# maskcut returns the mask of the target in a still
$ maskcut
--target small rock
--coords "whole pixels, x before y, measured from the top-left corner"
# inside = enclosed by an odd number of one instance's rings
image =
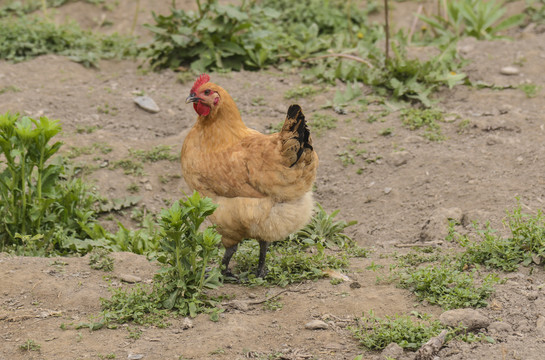
[[[189,318],[187,317],[183,319],[181,326],[182,329],[185,330],[193,327],[194,326],[192,320]]]
[[[385,195],[386,194],[389,194],[392,190],[392,188],[388,187],[387,186],[384,190]]]
[[[545,336],[545,317],[543,316],[539,316],[536,322],[536,330],[542,335],[540,336]]]
[[[407,151],[396,151],[391,153],[390,153],[386,159],[386,162],[397,167],[406,164],[411,156],[409,152]]]
[[[506,322],[496,321],[497,322],[493,322],[488,326],[488,330],[493,333],[507,333],[512,332],[512,326]]]
[[[518,75],[520,72],[521,71],[517,68],[513,66],[505,66],[500,69],[500,73],[503,75],[511,76],[514,75]]]
[[[239,300],[233,300],[228,303],[228,304],[231,308],[244,312],[248,311],[249,310],[249,306],[248,302]]]
[[[311,330],[321,330],[326,329],[328,328],[328,324],[321,320],[316,320],[318,319],[314,320],[313,320],[305,324],[305,328]]]
[[[140,282],[143,280],[139,277],[134,275],[126,274],[120,274],[118,277],[120,280],[129,283],[135,283]]]
[[[104,168],[109,166],[109,160],[104,160],[100,165],[99,164],[100,168]]]
[[[533,301],[537,299],[538,299],[539,295],[540,294],[536,291],[532,291],[527,294],[527,298],[528,300]]]
[[[139,360],[144,358],[144,355],[142,354],[128,354],[128,357],[126,357],[130,360]]]
[[[356,289],[361,288],[361,284],[358,282],[354,282],[350,283],[349,287],[352,289]]]
[[[150,183],[146,183],[144,186],[144,189],[148,191],[152,191],[152,185]]]
[[[147,111],[152,113],[156,113],[160,111],[160,110],[158,106],[154,101],[154,100],[147,96],[138,96],[133,99],[135,103],[143,109]]]
[[[457,327],[460,323],[464,326],[468,328],[468,331],[470,331],[488,327],[491,322],[488,318],[482,315],[479,311],[472,309],[456,309],[447,311],[440,315],[439,320],[444,326]]]
[[[505,114],[509,113],[512,109],[513,107],[511,105],[507,104],[504,104],[500,106],[498,110],[499,112],[499,114]]]
[[[420,235],[420,241],[429,241],[444,240],[448,233],[448,225],[450,220],[460,223],[463,217],[463,211],[459,208],[440,208],[435,210],[423,226]]]
[[[390,343],[381,353],[381,359],[398,359],[402,357],[404,353],[403,348],[396,343]]]

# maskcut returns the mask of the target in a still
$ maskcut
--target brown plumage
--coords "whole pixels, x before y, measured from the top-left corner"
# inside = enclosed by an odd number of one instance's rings
[[[181,152],[182,170],[185,181],[191,188],[213,199],[219,206],[211,218],[222,238],[222,242],[226,249],[223,264],[227,273],[230,259],[236,250],[238,243],[247,238],[257,239],[260,244],[260,256],[257,275],[263,277],[266,273],[264,265],[268,242],[286,239],[288,235],[302,228],[311,218],[313,203],[311,190],[315,179],[318,161],[304,116],[299,105],[290,105],[284,125],[279,133],[265,135],[246,127],[232,98],[223,88],[209,81],[209,75],[200,75],[185,102],[192,102],[198,115],[197,121],[186,137]]]

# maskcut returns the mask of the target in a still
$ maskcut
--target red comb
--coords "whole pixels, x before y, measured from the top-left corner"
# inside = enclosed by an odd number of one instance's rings
[[[210,76],[207,74],[201,74],[197,79],[191,89],[191,93],[196,93],[200,86],[210,81]]]

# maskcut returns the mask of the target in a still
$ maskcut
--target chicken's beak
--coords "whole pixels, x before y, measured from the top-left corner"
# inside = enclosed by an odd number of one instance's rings
[[[189,94],[191,95],[186,98],[186,104],[193,103],[200,101],[201,99],[196,96],[196,94],[192,93],[194,94]]]

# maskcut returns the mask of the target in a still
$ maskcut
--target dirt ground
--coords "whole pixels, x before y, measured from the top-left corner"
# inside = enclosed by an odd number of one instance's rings
[[[502,230],[505,211],[515,208],[517,196],[526,212],[532,213],[545,206],[545,112],[545,33],[538,28],[512,31],[513,41],[479,42],[468,38],[458,46],[470,63],[465,70],[473,81],[516,87],[507,90],[477,89],[461,86],[439,93],[437,106],[449,114],[449,122],[441,124],[446,141],[431,142],[404,127],[396,110],[380,121],[369,123],[366,118],[383,110],[383,106],[371,104],[365,112],[354,111],[339,116],[330,109],[321,109],[344,84],[325,88],[316,96],[297,100],[308,116],[316,111],[338,117],[338,127],[313,140],[320,159],[315,198],[329,212],[340,208],[340,217],[359,222],[347,231],[360,245],[374,250],[368,259],[352,259],[347,275],[363,287],[353,289],[346,283],[334,286],[326,279],[293,286],[281,295],[282,309],[273,312],[258,305],[225,311],[215,323],[203,314],[193,319],[193,327],[184,330],[183,319],[171,319],[172,326],[164,329],[140,327],[143,336],[136,340],[129,337],[135,326],[124,326],[115,330],[61,329],[61,324],[85,322],[100,311],[99,297],[109,297],[108,286],[120,286],[124,274],[139,276],[143,282],[151,281],[156,268],[143,257],[128,253],[116,253],[112,284],[105,279],[105,273],[90,268],[88,258],[35,258],[0,255],[0,360],[25,359],[99,359],[107,357],[157,359],[243,359],[281,352],[294,359],[351,359],[362,353],[365,359],[379,359],[382,355],[361,349],[345,327],[356,317],[373,309],[378,316],[409,313],[414,310],[439,316],[441,308],[419,303],[409,291],[375,283],[377,274],[365,268],[371,264],[390,265],[394,260],[386,255],[408,251],[399,244],[442,240],[447,226],[430,226],[446,212],[455,213],[466,224],[473,220],[490,221],[493,228]],[[177,153],[196,117],[192,107],[183,103],[192,83],[180,84],[175,72],[145,73],[132,61],[103,61],[98,69],[88,69],[59,56],[44,56],[17,65],[0,61],[0,86],[18,89],[0,94],[0,114],[9,111],[61,120],[65,154],[72,147],[104,142],[114,149],[107,155],[98,152],[73,159],[98,168],[86,176],[104,197],[119,198],[128,195],[127,186],[139,183],[140,205],[155,213],[188,190],[180,176],[179,162],[146,163],[143,177],[124,175],[122,170],[98,165],[128,157],[128,149],[149,149],[157,145],[170,145]],[[499,275],[507,280],[498,287],[488,307],[479,311],[490,319],[504,323],[500,331],[487,330],[495,344],[450,342],[439,352],[440,359],[542,359],[545,348],[545,271],[520,267],[519,272]],[[301,84],[298,75],[271,71],[211,74],[212,81],[227,89],[237,103],[247,125],[261,131],[283,120],[291,100],[286,100],[283,93]],[[105,18],[115,24],[104,31],[130,32],[136,2],[121,0],[112,11],[78,1],[54,11],[56,20],[74,19],[92,29]],[[241,300],[260,300],[283,289],[250,288],[228,283],[218,291]],[[147,38],[141,24],[151,21],[150,9],[166,13],[171,1],[142,0],[135,33]],[[133,103],[134,93],[142,91],[154,99],[162,110],[156,114],[147,113]],[[337,154],[349,150],[353,137],[361,140],[357,148],[368,150],[364,156],[354,156],[356,164],[343,166]],[[517,86],[528,81],[543,88],[535,98],[528,98]],[[324,319],[330,324],[327,330],[306,330],[304,324],[313,319]],[[42,346],[39,352],[22,352],[18,345],[30,338]],[[397,19],[407,19],[400,15],[414,10],[415,3],[395,3]],[[501,67],[517,64],[520,74],[509,76],[500,74]],[[386,127],[393,129],[390,136],[379,135]],[[129,212],[120,218],[130,225]],[[454,245],[445,242],[440,245],[446,249]],[[190,0],[177,6],[193,6]],[[171,179],[165,184],[160,176]]]

